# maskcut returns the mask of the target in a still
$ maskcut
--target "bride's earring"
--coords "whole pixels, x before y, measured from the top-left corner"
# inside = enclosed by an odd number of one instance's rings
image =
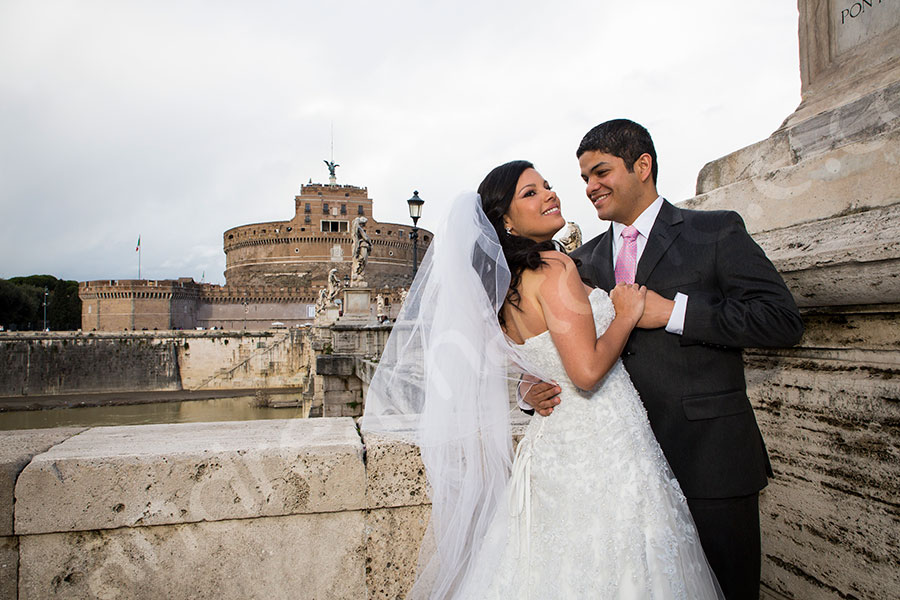
[[[511,227],[507,226],[506,228],[505,226],[505,231],[507,235],[511,235]]]

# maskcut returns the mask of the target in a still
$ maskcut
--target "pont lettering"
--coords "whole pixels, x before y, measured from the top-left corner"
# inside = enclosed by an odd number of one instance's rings
[[[877,4],[881,4],[883,0],[863,0],[854,3],[848,8],[842,9],[841,14],[841,23],[843,25],[848,17],[853,19],[866,12],[866,7],[873,7],[873,3]]]

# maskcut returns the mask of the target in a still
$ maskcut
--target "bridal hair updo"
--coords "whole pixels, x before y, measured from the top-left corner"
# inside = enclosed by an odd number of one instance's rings
[[[530,168],[534,168],[532,162],[517,160],[506,163],[495,168],[486,176],[479,186],[477,191],[481,199],[482,209],[496,232],[511,274],[510,286],[505,299],[518,310],[521,298],[518,289],[523,271],[527,269],[536,269],[547,263],[541,257],[540,252],[550,250],[561,250],[560,246],[552,240],[538,242],[505,231],[503,217],[508,211],[515,194],[517,181],[524,171]],[[506,326],[501,312],[497,314],[501,325]]]

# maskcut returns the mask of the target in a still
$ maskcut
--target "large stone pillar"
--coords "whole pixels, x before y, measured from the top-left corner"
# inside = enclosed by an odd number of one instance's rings
[[[900,265],[900,14],[900,1],[799,0],[799,30],[802,103],[769,138],[705,165],[698,177],[697,196],[686,203],[690,208],[738,210],[751,232],[782,273],[804,314],[806,333],[799,347],[776,351],[749,350],[745,354],[748,386],[777,475],[761,496],[764,598],[900,598]]]

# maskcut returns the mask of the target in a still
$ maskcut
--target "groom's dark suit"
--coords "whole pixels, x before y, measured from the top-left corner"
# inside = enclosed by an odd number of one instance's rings
[[[731,584],[716,565],[722,557],[710,556],[723,548],[712,537],[737,535],[720,526],[732,518],[716,506],[717,499],[752,497],[752,511],[756,510],[756,493],[765,486],[772,469],[746,391],[741,352],[743,347],[788,346],[797,343],[804,329],[795,303],[778,272],[746,231],[741,216],[734,212],[685,210],[664,201],[637,267],[635,281],[671,300],[678,291],[688,296],[682,336],[661,329],[634,329],[623,351],[623,361],[643,401],[653,430],[691,506],[706,552],[725,590],[747,584]],[[580,260],[579,272],[587,284],[609,290],[615,286],[612,255],[612,227],[571,254]],[[717,517],[711,521],[696,513],[711,502]],[[758,564],[758,515],[755,527],[742,527],[750,538],[755,532]]]

